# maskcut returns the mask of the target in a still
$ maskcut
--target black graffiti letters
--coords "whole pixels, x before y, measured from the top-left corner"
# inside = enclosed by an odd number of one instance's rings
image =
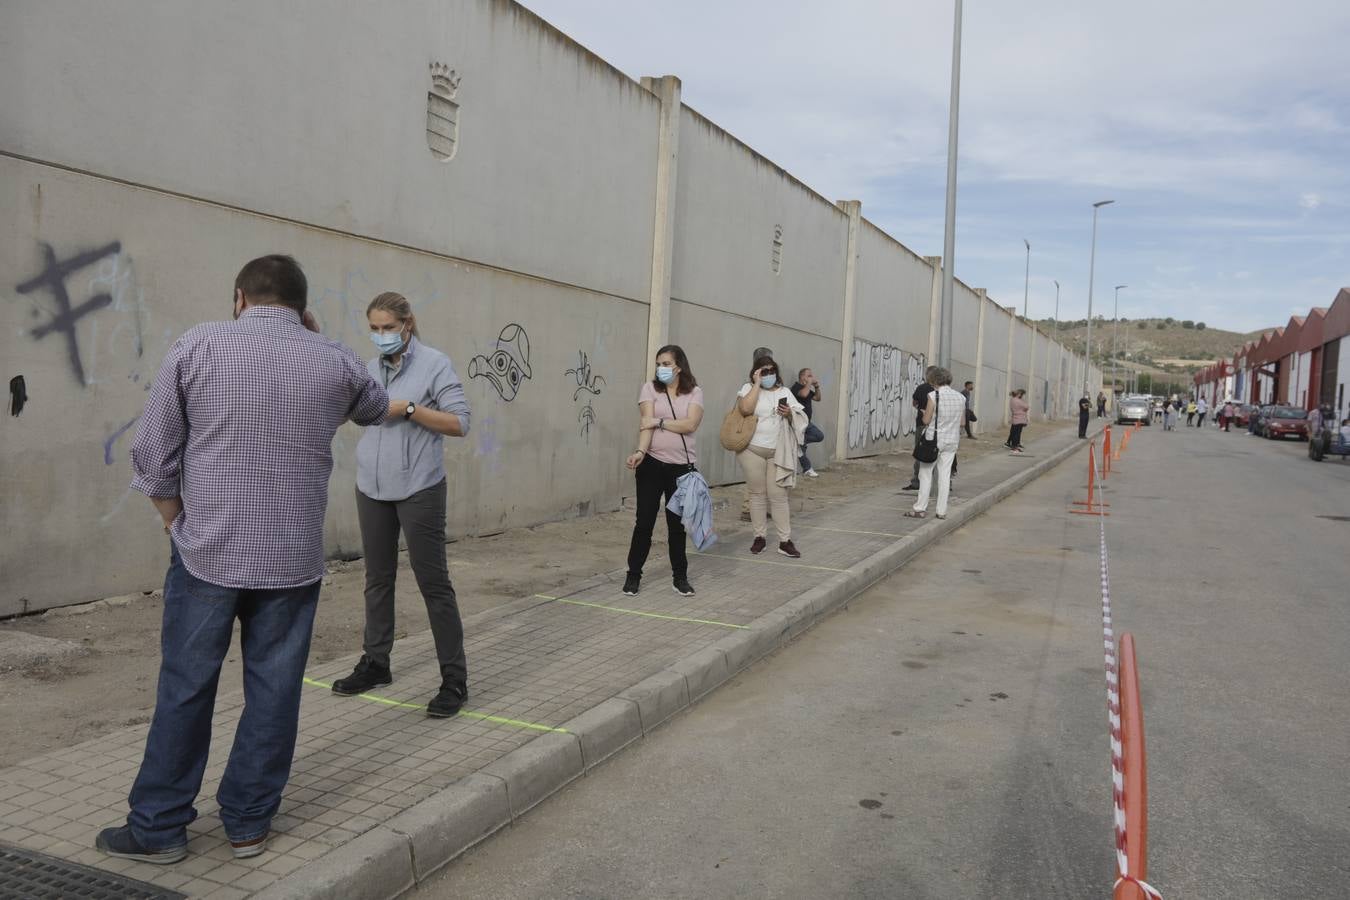
[[[66,285],[66,280],[71,274],[121,250],[119,241],[74,256],[64,261],[59,261],[51,245],[44,242],[40,244],[44,259],[44,269],[39,275],[16,286],[18,294],[27,294],[41,288],[50,291],[57,305],[48,321],[31,330],[30,334],[39,341],[55,331],[65,335],[69,361],[73,375],[82,387],[87,385],[79,347],[76,325],[80,318],[112,304],[113,298],[109,293],[100,293],[73,307]]]

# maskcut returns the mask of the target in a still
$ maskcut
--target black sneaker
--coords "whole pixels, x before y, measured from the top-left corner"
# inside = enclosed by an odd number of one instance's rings
[[[429,703],[427,707],[427,716],[434,718],[447,718],[455,716],[462,708],[469,698],[466,684],[446,679],[443,683],[438,693]]]
[[[392,676],[389,667],[379,666],[363,655],[350,676],[336,681],[332,686],[333,693],[345,696],[359,695],[375,688],[392,684]]]
[[[781,542],[778,547],[778,552],[783,555],[796,559],[802,556],[791,540],[785,542]]]
[[[641,576],[636,574],[628,573],[625,579],[624,585],[622,589],[622,593],[629,596],[635,596],[639,593]]]
[[[901,490],[908,491],[915,491],[919,490],[920,484],[916,481],[912,481]]]
[[[187,843],[175,847],[158,850],[151,850],[141,845],[133,835],[129,826],[104,828],[96,838],[96,848],[109,856],[161,865],[177,863],[188,855]]]
[[[674,578],[673,585],[674,591],[682,596],[694,596],[695,592],[687,577]]]

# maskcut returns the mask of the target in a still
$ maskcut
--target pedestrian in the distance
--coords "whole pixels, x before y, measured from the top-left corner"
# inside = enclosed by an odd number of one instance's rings
[[[653,530],[660,510],[665,509],[668,545],[674,591],[683,596],[694,596],[694,590],[689,581],[685,531],[680,517],[666,506],[678,490],[677,480],[697,463],[695,434],[704,415],[703,390],[699,387],[684,350],[675,344],[661,347],[656,356],[654,378],[643,382],[638,398],[640,418],[636,450],[627,458],[626,465],[635,472],[637,509],[628,557],[628,567],[622,593],[632,596],[638,594],[644,566],[651,548]]]
[[[1163,403],[1163,427],[1164,431],[1169,431],[1173,430],[1174,418],[1174,409],[1170,401]]]
[[[747,522],[751,522],[750,509],[750,492],[748,483],[743,490],[742,497],[741,519]],[[753,351],[751,359],[753,368],[756,361],[765,357],[774,358],[774,353],[771,348],[760,346]]]
[[[1011,392],[1009,404],[1011,425],[1009,437],[1007,445],[1013,453],[1022,454],[1023,450],[1021,438],[1024,429],[1029,422],[1029,405],[1025,399],[1026,390],[1018,388]]]
[[[1197,405],[1195,401],[1191,400],[1186,404],[1187,427],[1193,427],[1195,418],[1197,411]]]
[[[165,582],[160,668],[155,705],[141,768],[130,793],[127,825],[102,830],[96,848],[111,856],[157,864],[171,864],[187,856],[188,835],[211,744],[212,720],[221,667],[239,621],[245,702],[217,795],[219,815],[234,858],[255,857],[263,852],[289,776],[296,741],[302,685],[324,566],[323,526],[332,464],[331,441],[344,420],[373,426],[389,415],[389,397],[348,347],[319,335],[307,307],[307,279],[290,256],[272,255],[249,261],[234,280],[234,321],[195,326],[172,345],[153,384],[132,446],[133,488],[151,498],[170,537],[170,563]]]
[[[1102,418],[1106,417],[1106,395],[1100,391],[1097,397],[1097,417]]]
[[[1078,437],[1081,439],[1086,439],[1091,413],[1091,401],[1088,395],[1084,394],[1080,399],[1078,403]]]
[[[756,429],[749,446],[737,455],[750,492],[750,512],[755,536],[750,549],[756,555],[766,548],[767,527],[766,512],[770,509],[779,541],[778,552],[791,558],[801,558],[791,538],[788,490],[795,485],[799,453],[806,426],[805,410],[789,389],[781,383],[778,367],[771,357],[766,356],[756,360],[748,381],[739,391],[737,403],[742,415],[757,417]]]
[[[935,474],[938,482],[936,510],[936,518],[945,519],[948,511],[951,481],[950,472],[960,442],[964,400],[960,393],[951,388],[952,377],[950,371],[940,366],[931,370],[931,382],[934,390],[928,393],[925,407],[920,417],[925,439],[936,441],[937,457],[934,462],[920,462],[920,488],[913,508],[904,514],[907,518],[925,518]]]
[[[917,386],[912,395],[911,402],[916,411],[916,425],[913,434],[913,445],[916,450],[924,432],[922,414],[927,405],[928,395],[935,389],[931,381],[936,366],[929,366],[925,371],[925,379]],[[920,486],[920,461],[915,457],[912,470],[912,476],[910,481],[902,490],[918,490]]]
[[[814,375],[811,369],[806,368],[799,371],[797,382],[790,387],[792,393],[804,408],[808,421],[803,441],[799,463],[802,475],[814,478],[818,476],[808,457],[806,445],[824,441],[824,433],[811,420],[813,416],[813,403],[821,400],[822,395],[819,380]]]
[[[1196,405],[1197,424],[1196,428],[1203,428],[1208,409],[1207,401],[1202,396]]]
[[[356,503],[366,568],[363,655],[351,675],[333,682],[332,692],[349,697],[392,683],[391,654],[395,636],[395,591],[401,531],[430,623],[441,679],[441,687],[425,708],[429,718],[447,718],[457,714],[469,697],[463,627],[455,590],[449,576],[446,549],[447,480],[444,464],[443,437],[462,437],[469,432],[470,410],[461,381],[447,355],[421,342],[410,302],[400,294],[386,291],[373,299],[366,310],[371,340],[379,351],[367,366],[391,396],[388,419],[379,427],[367,429],[357,447]]]
[[[974,389],[974,383],[971,381],[965,381],[962,393],[965,398],[966,406],[964,418],[964,428],[967,439],[975,440],[972,430],[971,425],[978,421],[973,407]]]
[[[1234,404],[1230,400],[1225,403],[1221,412],[1221,417],[1223,425],[1223,429],[1226,433],[1231,431],[1231,424],[1236,412]]]

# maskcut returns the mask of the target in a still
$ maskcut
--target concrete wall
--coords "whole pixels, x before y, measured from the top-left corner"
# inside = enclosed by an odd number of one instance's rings
[[[621,461],[636,441],[636,393],[651,371],[648,340],[682,344],[705,391],[707,422],[696,438],[701,468],[714,484],[740,480],[736,462],[717,443],[717,425],[747,374],[754,346],[773,346],[787,375],[809,365],[825,388],[814,413],[828,440],[810,451],[822,468],[841,445],[851,457],[898,448],[914,425],[908,398],[930,353],[937,270],[898,241],[810,188],[688,107],[639,85],[523,9],[504,0],[410,0],[397,6],[239,3],[187,9],[165,0],[122,7],[15,0],[5,4],[0,42],[0,349],[5,379],[23,375],[31,400],[22,414],[0,423],[0,495],[11,538],[0,550],[0,616],[156,587],[166,551],[151,505],[128,489],[130,447],[148,386],[170,342],[195,323],[228,316],[230,285],[241,263],[266,252],[293,252],[310,276],[311,304],[326,333],[369,355],[363,309],[382,290],[400,290],[414,303],[424,339],[455,359],[474,409],[472,434],[447,443],[450,534],[479,534],[617,507],[634,486]],[[979,382],[982,427],[994,427],[1006,410],[1008,317],[993,301],[957,282],[953,378]],[[352,498],[355,426],[336,439],[326,545],[333,555],[353,555],[359,548]],[[472,357],[490,354],[510,325],[527,338],[529,375],[514,396],[468,374]],[[60,317],[62,295],[75,313]]]

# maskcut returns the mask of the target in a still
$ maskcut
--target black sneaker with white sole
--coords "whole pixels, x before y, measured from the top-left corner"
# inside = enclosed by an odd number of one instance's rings
[[[682,596],[694,596],[695,592],[687,578],[675,578],[673,582],[673,588],[676,593]]]
[[[635,596],[639,593],[641,576],[633,573],[627,573],[624,584],[622,589],[622,593],[629,596]]]
[[[187,843],[175,847],[160,849],[151,849],[143,846],[133,835],[129,826],[104,828],[96,837],[96,848],[109,856],[160,865],[176,864],[188,855]]]

